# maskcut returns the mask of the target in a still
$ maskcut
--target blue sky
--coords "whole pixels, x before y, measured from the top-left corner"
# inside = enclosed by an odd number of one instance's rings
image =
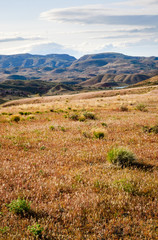
[[[27,53],[38,54],[61,53],[65,53],[79,57],[85,54],[104,52],[119,52],[130,55],[149,56],[158,56],[158,0],[113,0],[109,1],[105,0],[82,0],[78,1],[70,0],[14,0],[0,0],[0,54],[8,54]]]

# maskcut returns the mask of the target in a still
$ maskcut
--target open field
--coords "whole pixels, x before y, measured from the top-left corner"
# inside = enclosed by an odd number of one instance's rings
[[[35,237],[43,239],[72,240],[137,239],[157,239],[158,229],[158,133],[146,130],[158,125],[158,86],[142,88],[99,92],[63,96],[45,97],[8,102],[0,107],[0,227],[0,239],[34,239]],[[110,148],[123,146],[133,152],[137,160],[131,166],[121,167],[110,164],[107,160],[107,154]],[[30,209],[18,214],[8,205],[19,198],[30,202]],[[102,133],[102,137],[98,138],[94,133],[98,131]],[[29,229],[33,226],[34,231]]]

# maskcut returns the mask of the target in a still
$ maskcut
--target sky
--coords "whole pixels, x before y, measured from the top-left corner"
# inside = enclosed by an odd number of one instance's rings
[[[0,0],[0,54],[17,54],[21,53],[42,54],[50,54],[55,53],[72,55],[78,58],[86,54],[91,54],[105,52],[117,52],[133,56],[158,56],[158,0],[84,0],[74,1],[76,0]]]

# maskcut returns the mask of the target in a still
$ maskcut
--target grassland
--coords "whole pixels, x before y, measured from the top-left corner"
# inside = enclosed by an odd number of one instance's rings
[[[0,113],[0,239],[31,239],[38,238],[45,239],[84,240],[125,239],[157,239],[158,228],[158,135],[155,131],[150,133],[143,130],[145,126],[156,126],[158,122],[158,87],[121,90],[103,92],[87,93],[75,95],[59,96],[14,101],[1,106]],[[109,163],[107,159],[107,154],[110,148],[121,146],[133,152],[137,159],[136,163],[128,167],[118,167]],[[10,209],[8,205],[19,198],[30,203],[30,209],[20,214]],[[100,139],[95,137],[94,130],[104,133]],[[88,117],[87,113],[91,113],[92,118]]]

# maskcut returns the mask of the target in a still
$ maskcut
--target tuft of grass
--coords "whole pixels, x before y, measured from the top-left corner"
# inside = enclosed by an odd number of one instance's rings
[[[108,152],[107,156],[107,160],[111,163],[115,165],[122,166],[129,166],[134,162],[136,161],[136,158],[134,154],[130,151],[124,148],[120,147],[118,148],[113,148]]]
[[[98,129],[93,130],[93,134],[95,138],[99,139],[103,139],[105,137],[105,133],[104,130],[98,128]]]
[[[75,113],[73,113],[69,115],[69,117],[70,119],[75,121],[79,120],[79,115]]]
[[[90,112],[85,112],[84,114],[83,112],[83,116],[87,119],[90,119],[95,120],[96,118],[94,113]]]
[[[13,115],[11,119],[11,121],[18,122],[20,121],[20,116],[16,115]]]
[[[108,125],[107,124],[103,122],[103,123],[100,124],[104,127],[107,127]]]
[[[55,130],[55,128],[52,124],[49,128],[51,130]]]
[[[128,111],[128,107],[125,105],[121,105],[120,110],[121,111],[125,112],[126,111],[127,112]]]
[[[158,134],[158,124],[156,125],[151,127],[147,126],[143,126],[143,131],[146,133],[153,133]]]
[[[28,226],[28,229],[30,233],[32,233],[33,236],[37,238],[40,238],[42,234],[42,232],[44,229],[45,228],[41,227],[41,225],[37,223],[31,226]]]
[[[131,194],[135,194],[137,190],[135,184],[126,179],[122,179],[114,181],[114,186],[115,186],[119,189]]]
[[[147,112],[148,111],[145,104],[138,104],[136,107],[136,109],[143,112]]]
[[[12,213],[23,215],[24,213],[28,213],[30,210],[30,202],[28,202],[28,201],[24,199],[18,198],[17,200],[13,200],[10,204],[7,205],[9,209],[9,211],[14,212]]]

